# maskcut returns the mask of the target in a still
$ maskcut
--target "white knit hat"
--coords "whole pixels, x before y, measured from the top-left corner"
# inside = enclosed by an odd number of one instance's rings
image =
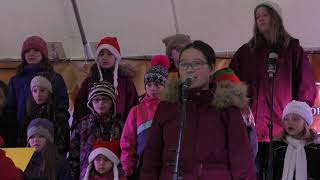
[[[120,145],[119,141],[114,140],[112,141],[105,141],[94,143],[92,149],[93,149],[89,155],[88,160],[88,167],[87,167],[85,176],[83,180],[88,180],[89,178],[90,172],[93,165],[92,164],[94,160],[98,155],[102,155],[106,157],[111,161],[113,162],[113,170],[114,180],[119,180],[119,176],[118,167],[117,167],[120,163],[119,157],[118,157],[120,154]]]
[[[281,19],[282,14],[282,10],[279,5],[275,2],[268,1],[264,1],[260,3],[259,3],[256,7],[257,10],[257,7],[264,6],[266,6],[272,9],[277,12],[277,13],[280,17]]]
[[[95,55],[95,59],[99,72],[100,77],[100,81],[103,81],[103,76],[100,65],[99,66],[98,57],[101,50],[106,49],[108,50],[114,55],[116,60],[113,75],[113,86],[114,84],[116,94],[118,95],[117,89],[118,85],[118,72],[119,64],[121,59],[121,55],[120,48],[118,41],[116,37],[106,37],[102,39],[101,40],[97,46],[97,49]]]
[[[52,85],[50,81],[46,78],[42,76],[38,76],[40,75],[36,76],[32,79],[30,83],[30,86],[31,92],[33,88],[36,87],[41,87],[47,89],[50,93],[54,92],[52,90]]]
[[[291,113],[296,114],[300,116],[305,120],[308,125],[311,125],[313,122],[313,118],[312,111],[310,107],[307,103],[299,101],[292,100],[290,103],[288,103],[283,112],[282,119],[283,120],[286,115],[291,114]]]

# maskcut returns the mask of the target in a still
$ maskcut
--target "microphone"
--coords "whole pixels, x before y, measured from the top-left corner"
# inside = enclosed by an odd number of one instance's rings
[[[267,72],[269,76],[269,78],[271,78],[275,75],[276,71],[276,65],[278,57],[278,53],[274,52],[276,51],[271,51],[269,54],[268,62],[267,67]]]
[[[192,83],[192,82],[195,78],[192,76],[190,75],[186,77],[184,82],[183,83],[182,88],[185,89],[189,89]]]

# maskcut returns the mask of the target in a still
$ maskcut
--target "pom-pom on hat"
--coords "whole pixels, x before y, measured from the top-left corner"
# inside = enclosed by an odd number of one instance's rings
[[[283,112],[282,119],[283,120],[286,115],[293,113],[298,115],[304,119],[308,125],[311,125],[313,122],[313,118],[312,111],[310,107],[307,103],[299,101],[293,100],[287,104]]]
[[[24,52],[31,50],[29,49],[34,49],[40,51],[43,56],[44,59],[48,59],[48,50],[46,42],[40,37],[38,36],[30,36],[32,37],[28,37],[24,42],[22,46],[21,56],[22,60],[25,60],[24,54],[26,53]]]
[[[108,159],[114,163],[113,168],[114,180],[118,180],[119,178],[118,167],[117,167],[120,163],[120,158],[119,160],[120,152],[120,142],[115,140],[111,141],[103,141],[97,142],[92,145],[92,150],[90,154],[89,153],[88,161],[89,165],[88,165],[84,179],[84,180],[88,180],[90,171],[91,170],[93,165],[92,165],[94,160],[98,155],[102,155],[108,158]]]
[[[114,55],[116,60],[113,75],[113,84],[115,88],[117,95],[118,79],[118,72],[119,64],[121,59],[121,55],[120,48],[118,41],[116,37],[106,37],[102,39],[101,40],[97,46],[97,49],[95,55],[95,59],[99,72],[100,77],[100,81],[103,81],[103,76],[101,68],[99,64],[98,59],[99,54],[103,49],[107,49],[108,50]]]
[[[145,85],[150,82],[156,82],[160,84],[164,85],[166,81],[168,78],[168,70],[170,67],[170,62],[168,57],[164,55],[155,55],[157,56],[153,56],[151,60],[151,65],[150,69],[146,73],[144,77],[144,83]]]

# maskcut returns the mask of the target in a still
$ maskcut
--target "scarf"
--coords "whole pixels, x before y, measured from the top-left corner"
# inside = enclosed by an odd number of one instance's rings
[[[307,180],[307,162],[306,155],[304,147],[306,143],[306,142],[302,140],[298,140],[288,136],[286,140],[287,140],[288,144],[288,147],[286,151],[284,163],[284,166],[281,180],[293,180],[295,174],[295,179],[298,180]]]

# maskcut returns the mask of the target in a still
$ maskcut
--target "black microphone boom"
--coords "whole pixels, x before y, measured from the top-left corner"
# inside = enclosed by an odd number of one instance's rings
[[[185,89],[189,89],[191,85],[193,80],[194,80],[194,77],[190,76],[188,76],[183,83],[182,87]]]

